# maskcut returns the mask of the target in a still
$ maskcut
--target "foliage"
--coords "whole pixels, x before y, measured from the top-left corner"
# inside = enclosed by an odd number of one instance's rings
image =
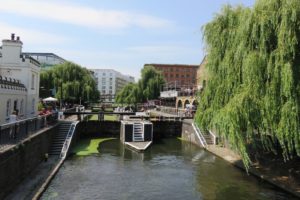
[[[44,89],[49,90],[55,88],[57,92],[55,96],[60,99],[61,97],[65,100],[79,102],[81,97],[82,102],[83,101],[99,100],[99,93],[97,89],[96,83],[92,76],[88,70],[76,64],[69,62],[68,62],[55,66],[49,70],[45,71],[42,71],[40,78],[41,79],[40,83],[41,87],[46,88]]]
[[[163,77],[160,72],[155,69],[155,68],[151,66],[147,66],[142,69],[141,74],[141,79],[137,82],[139,83],[131,83],[127,85],[117,94],[116,98],[116,102],[118,103],[135,104],[139,102],[143,102],[149,99],[156,99],[159,97],[160,93],[160,88],[164,83],[165,82]]]
[[[204,37],[207,47],[207,65],[209,76],[209,81],[204,91],[200,96],[201,100],[196,116],[196,122],[204,129],[214,129],[229,141],[232,147],[242,156],[245,166],[249,168],[250,160],[247,149],[248,144],[257,145],[262,144],[265,150],[273,150],[276,154],[278,150],[274,145],[279,142],[284,158],[289,159],[296,155],[300,155],[299,113],[300,93],[300,73],[300,7],[299,0],[258,0],[253,8],[225,6],[219,14],[210,22],[203,27]]]

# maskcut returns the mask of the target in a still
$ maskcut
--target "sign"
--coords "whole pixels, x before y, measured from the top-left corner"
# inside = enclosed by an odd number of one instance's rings
[[[160,97],[163,98],[171,98],[179,96],[178,95],[178,91],[174,90],[170,90],[168,91],[164,91],[160,92]]]

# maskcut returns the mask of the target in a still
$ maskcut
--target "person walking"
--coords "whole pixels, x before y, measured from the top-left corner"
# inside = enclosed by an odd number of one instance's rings
[[[11,139],[15,139],[16,137],[16,127],[15,122],[17,121],[17,117],[15,109],[10,116],[9,119],[9,123],[10,123],[14,124],[10,126],[10,132],[9,136]]]

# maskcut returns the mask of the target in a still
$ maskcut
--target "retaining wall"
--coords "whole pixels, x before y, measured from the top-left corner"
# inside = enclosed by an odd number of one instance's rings
[[[195,133],[195,132],[192,126],[192,120],[183,120],[182,127],[182,129],[181,136],[183,140],[188,141],[202,148],[201,144]]]
[[[42,130],[28,138],[21,143],[4,151],[0,153],[0,199],[2,199],[16,187],[22,180],[44,160],[45,153],[48,153],[51,143],[53,136],[58,130],[58,125],[45,130]]]
[[[101,137],[113,137],[120,138],[120,129],[121,123],[118,121],[83,121],[78,124],[78,131],[81,137],[96,137],[94,138]],[[181,137],[182,123],[181,121],[152,121],[153,125],[153,138],[156,139],[168,137]]]

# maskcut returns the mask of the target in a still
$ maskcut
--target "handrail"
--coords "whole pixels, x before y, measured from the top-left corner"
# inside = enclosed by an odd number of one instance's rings
[[[198,138],[201,144],[204,148],[207,148],[207,143],[205,139],[198,126],[193,122],[192,125],[195,131],[196,135]]]
[[[65,142],[64,142],[62,150],[60,156],[60,158],[65,159],[67,154],[67,152],[70,146],[72,138],[73,138],[73,135],[76,129],[76,127],[79,122],[77,121],[76,121],[72,123],[69,130],[67,135],[66,138]]]
[[[215,134],[210,130],[207,131],[212,135],[213,139],[213,144],[216,145],[216,138],[217,138]]]

